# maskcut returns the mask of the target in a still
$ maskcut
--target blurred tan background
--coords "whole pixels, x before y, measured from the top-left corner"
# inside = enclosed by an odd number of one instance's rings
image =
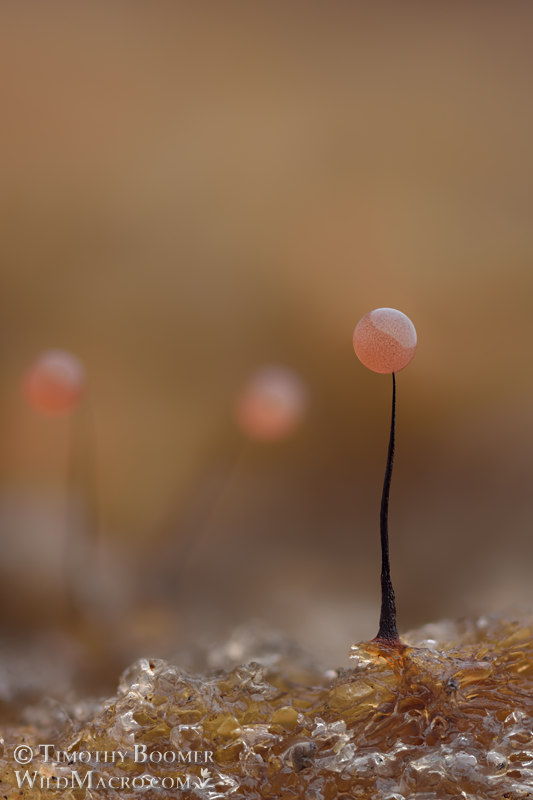
[[[2,120],[0,135],[1,213],[1,428],[2,624],[32,630],[62,617],[68,420],[40,419],[24,404],[20,376],[42,350],[56,346],[76,353],[87,368],[89,391],[77,421],[81,493],[106,554],[107,589],[92,583],[103,614],[143,649],[223,630],[254,617],[286,631],[332,663],[343,660],[350,642],[375,635],[379,606],[378,512],[389,425],[390,381],[361,367],[350,341],[356,320],[375,306],[397,306],[412,318],[420,335],[416,360],[399,376],[397,460],[390,503],[392,566],[402,630],[444,616],[482,613],[531,602],[532,426],[533,256],[533,110],[531,104],[533,9],[528,3],[120,3],[4,4],[0,29]],[[283,442],[240,445],[232,414],[233,400],[250,372],[265,363],[284,364],[298,372],[309,389],[309,412],[297,431]],[[190,537],[199,541],[181,558]]]

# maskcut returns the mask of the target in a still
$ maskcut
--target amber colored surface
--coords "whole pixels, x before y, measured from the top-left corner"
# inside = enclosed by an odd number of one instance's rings
[[[54,781],[51,787],[71,779],[73,771],[93,785],[58,795],[71,798],[139,797],[139,788],[110,788],[109,780],[163,781],[190,780],[188,789],[150,788],[142,797],[230,798],[370,798],[442,800],[460,798],[529,798],[533,792],[533,697],[532,620],[483,619],[441,624],[408,635],[405,649],[390,649],[373,642],[352,646],[353,670],[310,674],[297,664],[272,666],[251,662],[228,671],[194,675],[162,660],[141,659],[124,673],[116,696],[106,701],[26,711],[26,725],[5,730],[1,763],[2,797],[57,798],[58,788],[17,787],[15,769]],[[72,763],[46,761],[41,752],[29,767],[16,767],[12,750],[22,742],[36,749],[43,741],[67,752]],[[182,763],[134,763],[135,745],[149,753],[181,753]],[[83,752],[126,754],[123,763],[77,762]]]

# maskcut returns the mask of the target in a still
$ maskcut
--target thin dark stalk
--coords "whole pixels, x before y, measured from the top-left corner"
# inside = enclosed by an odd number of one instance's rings
[[[394,457],[396,405],[396,383],[395,374],[392,373],[393,385],[391,423],[387,461],[381,501],[380,522],[382,564],[381,573],[381,587],[382,597],[379,629],[376,639],[390,644],[400,643],[400,639],[397,631],[395,597],[390,575],[388,524],[389,497]]]

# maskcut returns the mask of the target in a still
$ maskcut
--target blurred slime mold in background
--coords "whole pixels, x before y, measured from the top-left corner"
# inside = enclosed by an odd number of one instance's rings
[[[95,608],[105,601],[99,596],[103,591],[98,549],[99,525],[97,507],[97,482],[95,458],[95,433],[91,407],[89,402],[86,370],[81,360],[71,352],[61,349],[51,349],[43,352],[27,370],[22,381],[22,391],[30,408],[40,416],[66,420],[67,432],[66,472],[64,482],[65,520],[66,534],[64,542],[63,567],[66,618],[72,627],[100,622],[103,614],[95,614]],[[96,633],[98,624],[91,626]]]
[[[192,577],[197,578],[193,563],[212,532],[211,527],[228,491],[239,476],[239,468],[252,449],[281,444],[294,434],[303,423],[309,408],[309,391],[305,381],[294,368],[281,364],[268,364],[257,367],[242,383],[234,399],[232,409],[232,425],[228,431],[224,426],[224,435],[214,438],[198,468],[193,474],[184,495],[170,512],[161,537],[163,545],[154,555],[152,547],[148,555],[154,562],[154,586],[149,589],[151,595],[180,603],[183,613],[187,612],[186,600],[188,573],[192,565]]]
[[[60,416],[68,414],[74,410],[83,396],[85,385],[85,371],[81,362],[74,354],[63,350],[56,349],[43,352],[26,373],[23,384],[23,390],[28,403],[36,412],[49,416]]]
[[[237,422],[242,431],[250,438],[265,441],[275,441],[283,438],[293,431],[302,420],[308,404],[307,390],[303,381],[295,371],[282,365],[274,365],[261,367],[251,375],[237,398],[235,412]]]

